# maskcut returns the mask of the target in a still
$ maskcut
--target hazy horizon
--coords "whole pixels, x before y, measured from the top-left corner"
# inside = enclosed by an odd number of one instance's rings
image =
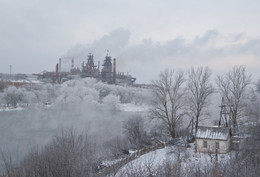
[[[39,1],[28,0],[24,1],[12,0],[1,0],[0,5],[0,18],[1,22],[0,35],[0,73],[8,73],[12,64],[12,73],[39,73],[45,70],[53,72],[60,57],[74,57],[76,67],[80,67],[82,62],[86,61],[88,53],[93,53],[95,62],[103,61],[108,49],[111,56],[118,59],[118,71],[132,74],[137,79],[137,83],[147,83],[156,78],[159,72],[167,68],[186,69],[192,66],[209,66],[216,73],[226,71],[235,65],[245,65],[250,74],[259,75],[258,67],[260,66],[259,55],[260,38],[258,21],[260,14],[260,6],[258,1],[204,1],[165,1],[161,2],[155,1],[102,1],[86,1],[80,0],[71,2],[67,1]]]

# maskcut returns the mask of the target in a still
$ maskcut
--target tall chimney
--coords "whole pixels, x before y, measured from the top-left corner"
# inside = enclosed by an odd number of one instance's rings
[[[115,85],[116,81],[116,59],[114,57],[113,64],[113,82]]]
[[[58,83],[59,74],[58,69],[59,71],[59,66],[60,65],[56,64],[56,83]]]
[[[59,69],[58,71],[60,74],[61,70],[61,58],[59,58]]]
[[[72,58],[72,61],[71,70],[74,69],[74,58]]]

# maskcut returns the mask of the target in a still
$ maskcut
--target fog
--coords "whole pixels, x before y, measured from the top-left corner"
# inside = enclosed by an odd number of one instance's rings
[[[98,82],[94,79],[85,79],[81,80],[76,80],[68,81],[60,85],[50,85],[38,86],[34,88],[8,88],[15,92],[22,91],[25,97],[21,102],[25,102],[29,105],[23,110],[15,110],[11,111],[5,110],[0,111],[0,132],[1,136],[0,141],[0,150],[11,154],[17,163],[31,148],[42,147],[48,143],[52,138],[63,130],[72,129],[85,133],[95,138],[96,143],[100,145],[122,134],[122,122],[134,115],[145,114],[146,110],[139,112],[121,109],[119,105],[126,104],[135,106],[148,106],[151,94],[149,90],[145,89],[138,89],[112,85],[108,85]],[[3,96],[7,90],[3,93],[0,93],[1,101],[3,101]],[[48,102],[52,105],[44,105],[43,102]]]

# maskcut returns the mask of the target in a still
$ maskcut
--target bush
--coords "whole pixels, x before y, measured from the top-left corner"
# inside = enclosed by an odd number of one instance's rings
[[[18,88],[11,86],[13,87],[8,87],[4,94],[4,97],[6,104],[10,105],[14,107],[16,107],[18,103],[22,101],[24,97],[23,90],[21,89],[16,89]]]
[[[76,177],[87,176],[91,174],[94,168],[95,164],[95,151],[93,145],[90,141],[87,136],[80,134],[75,133],[72,129],[68,131],[62,131],[61,135],[54,137],[51,143],[46,146],[41,150],[36,150],[32,151],[28,154],[17,168],[14,168],[13,177],[19,176],[24,177],[29,176],[48,177],[46,176],[57,177],[65,176],[68,177]]]

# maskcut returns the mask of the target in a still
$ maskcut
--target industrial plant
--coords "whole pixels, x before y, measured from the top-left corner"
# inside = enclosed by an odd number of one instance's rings
[[[56,70],[55,72],[51,72],[45,71],[41,73],[37,74],[33,74],[27,77],[23,73],[23,77],[19,77],[16,79],[18,75],[7,74],[3,77],[0,78],[10,82],[10,85],[26,85],[30,83],[32,85],[37,82],[38,83],[55,83],[59,84],[72,79],[79,78],[94,78],[100,81],[110,84],[125,85],[129,85],[133,86],[137,78],[132,77],[130,74],[122,72],[116,72],[116,60],[115,58],[112,60],[111,56],[109,56],[108,52],[100,68],[100,62],[99,60],[96,66],[94,59],[94,55],[90,53],[88,56],[86,61],[83,61],[80,68],[74,66],[74,57],[60,58],[58,63],[57,63],[55,68]],[[62,60],[69,59],[71,63],[69,71],[62,70]]]

